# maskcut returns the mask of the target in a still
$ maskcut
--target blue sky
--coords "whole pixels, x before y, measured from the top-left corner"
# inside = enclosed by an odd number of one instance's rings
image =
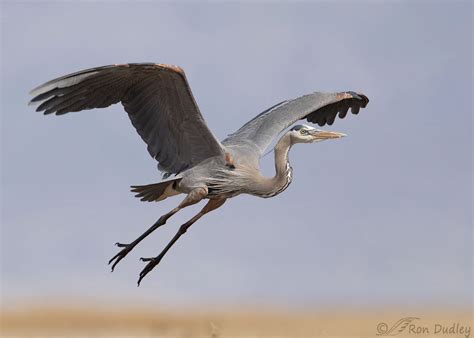
[[[192,3],[176,5],[161,3],[24,3],[4,1],[2,7],[2,291],[5,304],[51,299],[133,301],[173,306],[193,306],[220,304],[318,308],[334,305],[365,307],[393,305],[412,306],[468,306],[472,299],[472,3],[468,2],[447,2],[261,3]],[[30,89],[52,78],[90,67],[125,62],[152,62],[176,64],[184,68],[200,109],[213,132],[222,139],[258,113],[280,101],[315,91],[355,90],[365,93],[372,101],[361,114],[337,121],[330,129],[350,135],[343,140],[295,146],[289,154],[295,178],[288,191],[270,200],[241,195],[194,225],[138,289],[135,283],[143,265],[137,258],[158,254],[176,231],[199,207],[183,211],[136,248],[111,274],[105,262],[116,253],[115,242],[132,240],[179,202],[179,197],[156,204],[142,203],[129,192],[129,185],[156,182],[161,176],[120,106],[47,118],[26,105]],[[262,160],[263,171],[270,176],[274,166],[270,155]]]

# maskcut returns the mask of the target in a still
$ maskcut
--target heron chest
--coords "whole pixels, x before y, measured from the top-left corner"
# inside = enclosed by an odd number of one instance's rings
[[[258,195],[261,197],[266,198],[270,198],[275,196],[286,190],[291,183],[293,178],[293,170],[288,161],[286,164],[286,168],[283,177],[283,181],[279,184],[276,185],[276,189],[270,193]]]

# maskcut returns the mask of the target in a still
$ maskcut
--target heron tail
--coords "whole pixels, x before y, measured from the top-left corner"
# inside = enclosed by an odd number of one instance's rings
[[[181,178],[176,179],[170,180],[153,184],[136,186],[131,186],[131,191],[136,193],[135,197],[140,198],[141,201],[145,201],[150,202],[156,201],[156,202],[164,200],[168,197],[173,196],[180,193],[175,189]]]

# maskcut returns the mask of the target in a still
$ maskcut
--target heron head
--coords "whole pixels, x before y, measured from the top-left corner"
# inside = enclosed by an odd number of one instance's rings
[[[295,125],[289,132],[292,144],[299,143],[313,143],[318,142],[329,139],[335,139],[345,137],[346,135],[342,133],[326,131],[320,130],[307,125]]]

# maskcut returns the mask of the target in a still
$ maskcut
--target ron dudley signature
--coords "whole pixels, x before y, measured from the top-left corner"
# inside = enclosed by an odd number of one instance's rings
[[[421,335],[425,334],[436,335],[447,335],[451,336],[458,335],[466,338],[470,338],[471,332],[471,326],[458,323],[454,323],[447,325],[446,324],[434,323],[430,325],[423,325],[418,322],[421,318],[413,317],[406,317],[400,319],[390,327],[386,323],[382,322],[377,325],[377,336],[394,336],[403,332],[406,334]]]

